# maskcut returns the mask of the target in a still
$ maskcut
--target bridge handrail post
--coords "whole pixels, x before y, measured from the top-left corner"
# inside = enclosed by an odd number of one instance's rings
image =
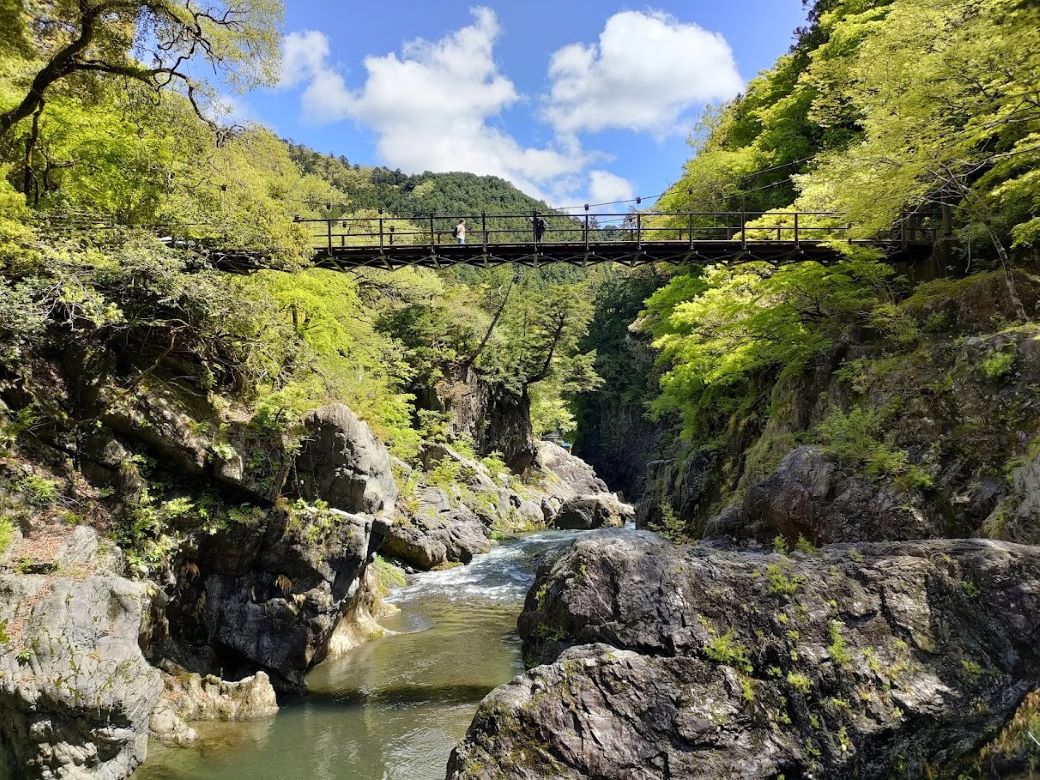
[[[741,245],[742,249],[746,249],[747,245],[746,230],[746,215],[743,210],[740,212],[741,229],[740,233],[741,237]]]
[[[482,211],[481,216],[482,234],[483,246],[486,253],[488,247],[489,239],[487,225],[487,216],[486,211]]]
[[[636,215],[637,219],[637,248],[641,249],[642,242],[641,235],[641,219],[642,213],[637,211]]]
[[[800,248],[799,229],[799,212],[795,210],[794,215],[794,240],[796,248]]]
[[[588,254],[590,242],[590,237],[589,233],[590,225],[590,219],[589,210],[590,206],[587,202],[584,206],[585,213],[584,222],[584,242],[586,255]]]
[[[332,252],[332,219],[326,219],[327,233],[327,248],[330,256]]]
[[[688,212],[687,217],[688,215],[689,246],[692,249],[694,245],[694,216],[692,212]]]
[[[429,215],[430,231],[430,245],[432,249],[436,244],[434,230],[435,230],[434,223],[434,216],[432,213]]]
[[[390,224],[389,229],[389,242],[390,246],[394,246],[395,240],[395,226]]]
[[[384,248],[384,230],[383,209],[380,208],[378,211],[379,239],[379,244],[381,252]]]

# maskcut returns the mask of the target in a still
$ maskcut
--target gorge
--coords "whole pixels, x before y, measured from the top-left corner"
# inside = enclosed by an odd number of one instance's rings
[[[1040,765],[1040,137],[1040,7],[1024,0],[816,0],[789,50],[730,101],[707,109],[684,168],[654,204],[621,198],[612,211],[558,208],[496,176],[364,166],[283,139],[261,121],[220,124],[198,102],[224,84],[198,81],[200,71],[229,68],[261,88],[287,89],[275,74],[288,47],[280,3],[117,2],[0,3],[0,779],[253,778],[1034,778]],[[443,59],[480,26],[405,48],[397,64]],[[465,217],[469,238],[449,233]]]

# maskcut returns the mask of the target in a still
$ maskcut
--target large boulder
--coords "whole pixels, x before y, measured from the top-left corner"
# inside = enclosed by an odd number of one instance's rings
[[[347,512],[378,513],[391,510],[397,494],[388,451],[374,436],[366,423],[362,421],[347,407],[341,404],[332,404],[311,412],[303,419],[304,439],[295,462],[296,485],[300,496],[309,501],[320,499],[333,508]]]
[[[158,671],[147,663],[138,640],[150,630],[158,598],[154,586],[111,576],[64,577],[20,574],[0,575],[0,718],[0,775],[23,778],[90,778],[94,780],[116,780],[129,776],[146,756],[149,718],[164,688]]]
[[[608,492],[608,487],[596,474],[592,466],[555,443],[547,441],[538,441],[536,465],[546,476],[542,488],[563,500],[571,498]]]
[[[1040,549],[984,540],[838,545],[794,556],[704,544],[677,548],[651,534],[600,531],[576,542],[564,555],[543,565],[519,621],[526,663],[541,665],[493,692],[482,703],[467,736],[452,756],[450,778],[599,778],[830,777],[955,776],[958,762],[996,733],[1040,680]]]
[[[267,673],[277,689],[301,690],[306,671],[324,658],[336,627],[361,594],[361,585],[367,566],[387,533],[389,523],[379,518],[328,509],[309,508],[286,513],[272,512],[261,525],[237,525],[202,541],[194,559],[182,562],[176,593],[168,613],[177,649],[168,655],[192,670],[235,680],[261,670]]]
[[[608,493],[601,493],[593,495],[576,497],[565,501],[553,519],[554,526],[561,529],[588,530],[604,527],[622,527],[626,520],[634,516],[634,508],[619,501],[615,495]]]
[[[486,526],[477,514],[438,487],[424,487],[419,489],[406,506],[401,506],[388,533],[388,537],[381,550],[383,554],[425,571],[449,563],[469,563],[475,554],[488,552],[492,546]]]
[[[161,742],[182,746],[196,742],[198,735],[187,723],[201,721],[238,721],[262,719],[272,717],[278,712],[276,693],[267,675],[262,671],[238,681],[226,681],[212,675],[202,676],[169,663],[163,673],[164,691],[159,704],[150,717],[151,734]]]

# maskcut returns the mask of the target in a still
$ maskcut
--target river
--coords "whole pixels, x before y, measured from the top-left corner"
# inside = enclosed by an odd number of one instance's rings
[[[147,764],[134,775],[145,780],[370,780],[443,780],[450,750],[465,732],[482,696],[523,670],[516,621],[541,554],[570,541],[582,532],[546,531],[501,544],[464,567],[415,575],[389,598],[401,611],[380,621],[392,633],[359,648],[344,658],[320,664],[307,676],[309,694],[286,704],[275,718],[257,722],[195,724],[201,740],[190,748],[167,748],[153,744]]]

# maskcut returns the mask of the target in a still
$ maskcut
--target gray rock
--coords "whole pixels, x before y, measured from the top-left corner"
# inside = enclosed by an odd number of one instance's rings
[[[460,502],[455,501],[439,488],[425,487],[418,490],[415,499],[415,506],[399,509],[381,553],[423,570],[450,563],[470,563],[474,554],[488,552],[492,546],[485,525],[477,515]]]
[[[377,513],[391,510],[397,494],[388,451],[373,435],[367,424],[362,421],[347,407],[341,404],[332,404],[308,414],[303,421],[306,437],[294,464],[299,494],[308,501],[323,500],[334,508],[349,512]]]
[[[806,445],[794,449],[785,457],[772,475],[750,488],[744,501],[735,507],[728,507],[706,524],[704,538],[727,536],[739,539],[754,539],[768,544],[779,535],[793,544],[800,536],[818,545],[842,542],[895,540],[935,537],[942,535],[931,521],[889,485],[876,485],[865,476],[841,473],[834,459],[817,447]]]
[[[0,647],[0,742],[8,752],[13,776],[31,778],[87,778],[115,780],[127,777],[146,757],[149,718],[163,690],[159,672],[145,661],[138,638],[148,633],[157,596],[154,586],[114,577],[71,578],[30,575],[1,575],[0,580],[0,621],[6,641]]]
[[[1040,549],[985,540],[839,545],[792,556],[705,544],[677,548],[651,534],[600,531],[577,541],[564,555],[542,567],[519,622],[527,664],[543,664],[492,693],[481,705],[469,732],[451,760],[451,778],[603,778],[826,777],[879,778],[955,773],[956,762],[979,747],[1009,719],[1040,677]]]
[[[161,458],[163,466],[177,472],[195,476],[204,472],[208,458],[210,445],[197,422],[213,410],[207,408],[200,411],[192,407],[204,405],[204,399],[190,396],[172,385],[157,382],[145,392],[129,392],[110,386],[102,388],[99,403],[102,410],[101,419],[108,427],[124,437],[143,443]]]
[[[254,720],[272,717],[278,712],[276,694],[267,675],[262,671],[238,681],[226,681],[212,675],[202,676],[169,664],[164,668],[163,679],[165,689],[159,705],[151,715],[150,726],[152,736],[167,744],[183,746],[195,741],[198,734],[186,723],[201,721],[231,721]]]
[[[530,399],[526,393],[516,393],[501,383],[489,380],[471,365],[456,365],[449,374],[434,387],[428,405],[449,412],[452,435],[469,437],[478,453],[484,455],[499,454],[510,469],[517,473],[525,472],[534,463],[536,452],[530,417]]]
[[[588,530],[604,527],[622,527],[626,520],[634,515],[634,508],[619,501],[612,493],[602,493],[594,495],[572,498],[564,502],[552,521],[555,527],[563,529]]]
[[[609,492],[607,485],[597,477],[593,468],[587,463],[556,444],[546,441],[539,441],[537,445],[536,466],[547,475],[543,488],[562,500],[576,497]]]
[[[300,690],[306,670],[323,659],[337,624],[358,597],[366,566],[387,533],[388,523],[378,518],[337,511],[311,509],[286,516],[275,513],[259,527],[238,526],[206,539],[189,567],[194,575],[182,577],[175,601],[167,612],[181,653],[173,659],[193,670],[233,679],[265,670],[277,689]]]
[[[1011,471],[1012,490],[1010,495],[998,505],[983,525],[988,534],[1000,538],[1009,538],[1022,540],[1032,544],[1040,544],[1040,454]]]

